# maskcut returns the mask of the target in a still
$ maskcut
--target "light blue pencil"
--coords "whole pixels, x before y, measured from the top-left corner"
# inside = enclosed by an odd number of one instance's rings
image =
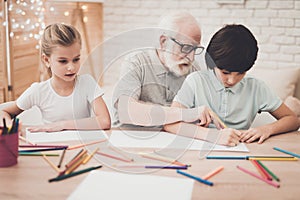
[[[213,186],[213,182],[211,182],[207,180],[202,179],[198,177],[192,175],[181,171],[182,170],[177,170],[177,173],[181,174],[188,177],[200,182],[208,185]]]
[[[300,155],[289,151],[285,150],[275,147],[273,149],[281,152],[284,153],[291,155],[295,157],[296,157],[300,158]]]

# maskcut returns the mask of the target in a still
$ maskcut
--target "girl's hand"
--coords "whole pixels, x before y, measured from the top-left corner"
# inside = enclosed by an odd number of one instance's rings
[[[261,128],[251,128],[247,130],[242,132],[240,141],[242,142],[249,143],[253,142],[257,139],[259,144],[263,143],[266,139],[270,137],[271,133],[269,132],[267,128],[259,127]]]
[[[237,146],[239,143],[241,134],[243,134],[238,130],[230,128],[227,128],[219,130],[219,138],[217,143],[222,145],[231,146]]]
[[[35,126],[33,127],[28,127],[28,130],[31,132],[53,132],[60,131],[64,130],[62,124],[60,122],[57,122],[49,124]]]

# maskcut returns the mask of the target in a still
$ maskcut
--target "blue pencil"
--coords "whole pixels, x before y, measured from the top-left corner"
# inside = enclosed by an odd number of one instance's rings
[[[235,160],[246,160],[247,158],[247,156],[206,156],[206,159],[221,159],[232,160],[230,159]]]
[[[177,173],[181,174],[185,176],[193,179],[202,183],[206,184],[210,186],[213,186],[213,182],[211,182],[207,180],[205,180],[195,176],[189,174],[181,171],[179,170],[177,170]]]
[[[281,149],[277,147],[274,147],[273,149],[281,152],[287,154],[292,155],[292,156],[300,158],[300,155],[286,150]]]

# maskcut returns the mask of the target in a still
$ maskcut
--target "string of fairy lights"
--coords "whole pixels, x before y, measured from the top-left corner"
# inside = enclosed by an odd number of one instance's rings
[[[42,34],[42,32],[45,27],[45,5],[44,0],[8,0],[8,10],[10,17],[10,22],[11,28],[9,36],[15,40],[21,40],[25,41],[33,39],[39,41]],[[55,13],[55,8],[51,6],[47,8],[48,13],[49,12]],[[65,16],[69,16],[71,12],[66,11],[62,13]],[[81,9],[86,10],[87,6],[82,4]],[[0,12],[0,17],[3,17],[3,9]],[[83,21],[87,23],[87,17],[84,17]],[[3,22],[2,26],[6,26],[6,22]],[[38,49],[39,45],[37,44],[36,48]]]
[[[10,17],[10,23],[11,27],[9,35],[12,38],[16,40],[25,40],[23,41],[34,39],[39,41],[43,28],[45,27],[44,18],[44,11],[43,0],[8,0],[8,10]],[[6,26],[6,22],[3,22],[3,26]],[[39,48],[38,44],[35,48]]]

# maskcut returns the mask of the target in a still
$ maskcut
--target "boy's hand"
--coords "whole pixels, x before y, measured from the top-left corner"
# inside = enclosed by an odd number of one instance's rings
[[[219,130],[219,138],[217,143],[222,145],[231,146],[237,146],[240,142],[240,137],[242,133],[238,130],[230,128],[227,128]]]
[[[257,140],[259,144],[263,143],[266,139],[270,137],[271,134],[270,133],[267,128],[259,127],[261,128],[251,128],[247,130],[242,132],[240,141],[242,142],[249,143],[253,142]]]

